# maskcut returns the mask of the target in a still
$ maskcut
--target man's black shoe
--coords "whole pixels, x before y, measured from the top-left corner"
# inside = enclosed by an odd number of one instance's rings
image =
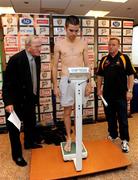
[[[43,146],[36,143],[32,143],[34,144],[24,145],[25,150],[26,149],[32,149],[43,148],[41,147]]]
[[[15,163],[19,166],[23,167],[27,165],[27,162],[23,159],[25,158],[19,157],[15,159],[14,158]]]

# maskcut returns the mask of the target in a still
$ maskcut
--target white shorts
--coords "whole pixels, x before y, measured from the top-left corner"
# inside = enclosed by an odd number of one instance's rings
[[[75,102],[75,84],[71,82],[70,82],[68,77],[61,77],[61,79],[59,85],[60,90],[61,94],[60,100],[61,106],[66,107],[73,106]],[[84,105],[87,101],[87,99],[88,98],[84,97],[86,82],[82,83],[82,93],[83,103]]]

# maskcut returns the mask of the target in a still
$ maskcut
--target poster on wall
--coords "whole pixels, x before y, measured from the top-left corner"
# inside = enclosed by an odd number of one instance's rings
[[[120,20],[111,20],[111,28],[121,28],[122,26],[122,21]]]
[[[107,19],[99,19],[98,22],[98,27],[109,27],[109,20]]]
[[[82,19],[82,26],[85,27],[94,27],[95,20],[93,19],[87,18],[89,19],[85,18],[87,19]]]
[[[104,35],[108,36],[109,34],[109,29],[107,28],[98,28],[98,35],[101,35],[106,36]]]

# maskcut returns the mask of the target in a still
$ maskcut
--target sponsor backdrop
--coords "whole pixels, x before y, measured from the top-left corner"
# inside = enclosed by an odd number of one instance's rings
[[[6,64],[12,55],[24,49],[25,45],[25,38],[29,35],[36,35],[40,36],[42,40],[41,61],[41,67],[40,94],[40,107],[36,107],[37,113],[37,119],[39,123],[46,124],[53,124],[53,110],[52,97],[51,67],[54,43],[60,38],[64,38],[65,34],[64,28],[65,20],[66,16],[62,16],[43,14],[1,14],[1,20],[3,29],[4,45]],[[78,36],[88,42],[88,52],[89,62],[91,66],[91,74],[92,78],[93,86],[92,92],[86,105],[83,109],[83,120],[88,119],[91,121],[95,119],[94,94],[94,85],[95,87],[94,78],[94,66],[96,66],[103,56],[107,54],[108,52],[107,46],[109,37],[112,36],[116,36],[120,39],[121,43],[121,51],[128,54],[131,59],[132,30],[133,28],[133,20],[131,19],[104,18],[100,18],[96,19],[92,17],[79,16],[81,24],[80,29]],[[2,64],[0,58],[0,125],[1,127],[5,125],[5,116],[4,107],[1,95],[2,81]],[[59,99],[56,99],[56,118],[62,121],[63,117],[63,110],[60,103]],[[98,100],[98,116],[99,118],[104,116],[103,106],[101,100]],[[58,74],[58,80],[60,80],[61,64],[59,59]],[[71,117],[74,118],[74,113],[73,111]]]

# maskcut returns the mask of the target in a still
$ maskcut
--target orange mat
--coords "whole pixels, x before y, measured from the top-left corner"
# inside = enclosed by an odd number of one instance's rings
[[[32,150],[31,170],[30,171],[30,180],[44,180],[63,179],[78,176],[95,173],[109,170],[128,166],[130,163],[126,156],[121,150],[118,146],[108,140],[102,140],[98,141],[84,141],[85,146],[88,152],[88,158],[83,160],[83,170],[79,172],[76,172],[76,171],[73,161],[68,162],[64,162],[62,156],[60,146],[49,145],[45,147],[40,149],[36,149]]]

